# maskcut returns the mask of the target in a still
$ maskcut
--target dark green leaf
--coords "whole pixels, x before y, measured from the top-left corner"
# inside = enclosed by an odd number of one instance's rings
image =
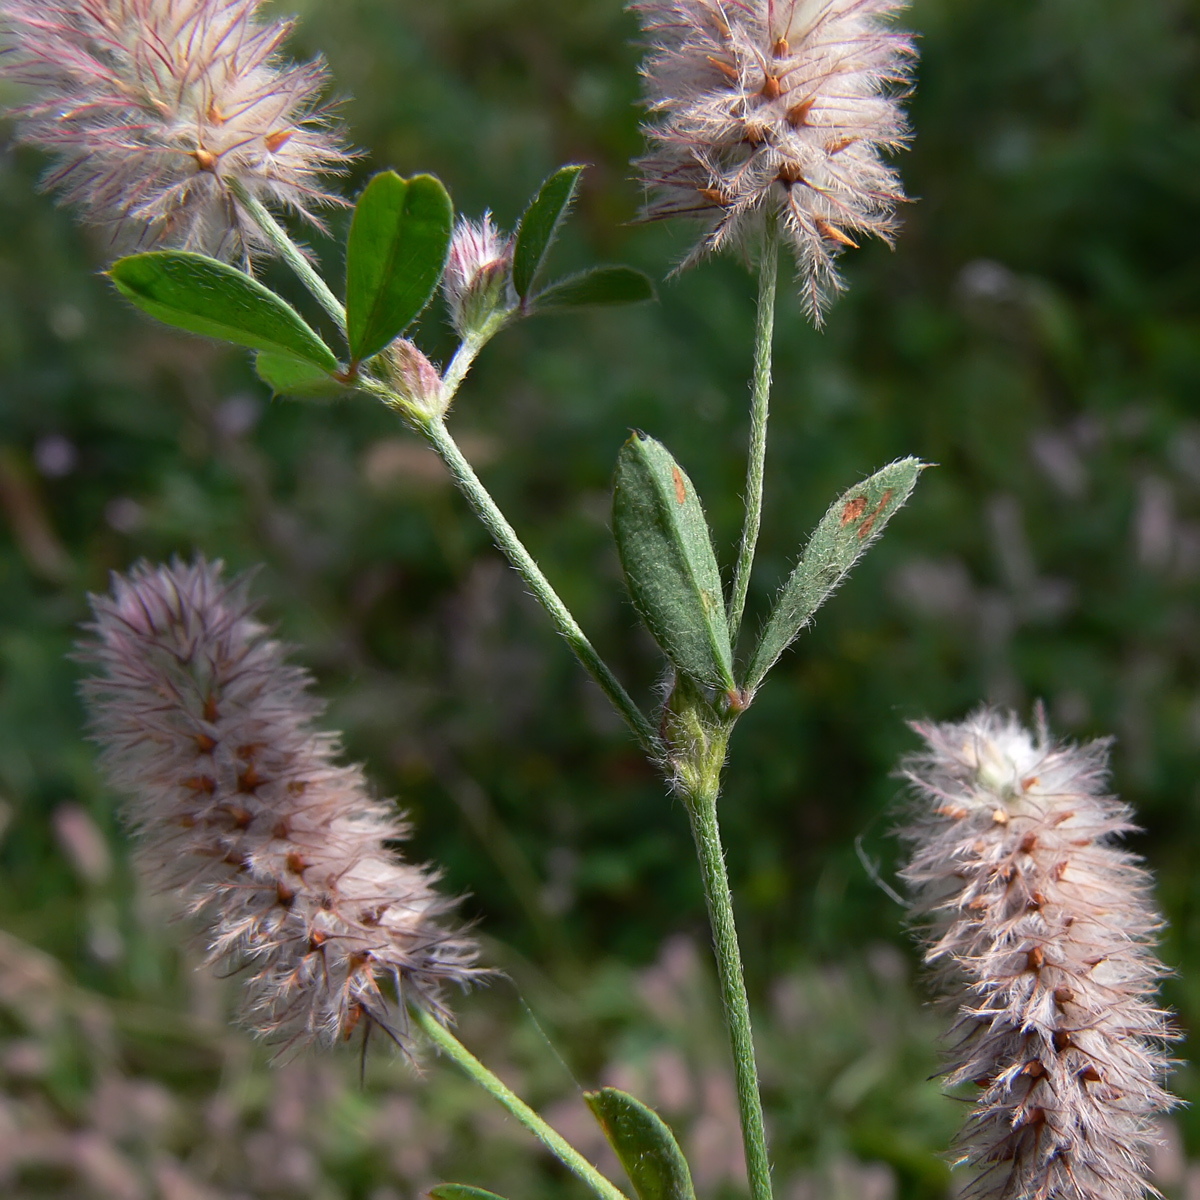
[[[503,1198],[494,1193],[480,1188],[461,1184],[447,1183],[435,1186],[429,1190],[429,1196],[436,1200],[503,1200]]]
[[[202,255],[177,251],[156,251],[120,258],[108,272],[119,292],[147,314],[171,326],[270,353],[287,355],[331,372],[339,368],[335,356],[292,307],[260,283],[235,268]]]
[[[269,385],[275,394],[308,399],[332,399],[345,394],[347,387],[323,369],[289,356],[261,351],[256,356],[255,369],[260,378]]]
[[[613,1088],[606,1088],[585,1094],[585,1099],[620,1159],[640,1200],[694,1200],[694,1191],[688,1165],[670,1129],[655,1112],[628,1094]]]
[[[925,464],[911,457],[894,462],[847,492],[832,505],[814,532],[799,562],[782,589],[755,650],[746,681],[747,688],[754,690],[766,673],[845,577],[863,552],[877,538],[896,511],[907,501]]]
[[[517,233],[512,272],[513,287],[523,301],[533,287],[536,277],[553,241],[559,224],[565,215],[575,192],[579,177],[584,169],[583,165],[568,165],[557,171],[545,181],[524,215]]]
[[[617,305],[644,302],[655,298],[654,288],[650,278],[640,271],[625,266],[597,267],[574,275],[556,282],[537,294],[533,302],[534,312],[543,312],[558,309],[605,305]]]
[[[347,334],[353,360],[357,363],[377,353],[403,332],[427,305],[437,287],[445,266],[453,224],[453,206],[444,186],[432,176],[420,174],[407,182],[390,170],[375,176],[368,184],[356,205],[347,247]]]
[[[728,691],[734,688],[729,640],[719,571],[702,508],[690,480],[661,443],[637,433],[623,447],[618,458],[614,488],[613,529],[631,597],[642,619],[675,666],[703,685]]]

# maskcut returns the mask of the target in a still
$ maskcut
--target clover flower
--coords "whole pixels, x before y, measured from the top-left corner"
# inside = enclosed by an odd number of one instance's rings
[[[404,1047],[404,1003],[416,1003],[448,1021],[441,994],[444,983],[465,984],[478,975],[475,944],[439,921],[454,904],[434,891],[435,873],[402,860],[389,846],[408,832],[391,807],[371,797],[360,768],[336,765],[337,737],[313,727],[322,706],[309,692],[310,676],[286,662],[284,649],[254,617],[245,578],[224,582],[221,564],[198,559],[193,565],[135,566],[128,576],[114,575],[112,595],[91,597],[95,620],[80,655],[102,671],[82,685],[95,739],[104,747],[101,760],[113,785],[130,797],[127,814],[140,837],[140,861],[157,891],[178,893],[207,926],[209,959],[227,971],[246,970],[244,1020],[254,1031],[290,1046],[347,1039],[361,1021],[384,1029]]]
[[[889,23],[907,0],[635,0],[632,6],[653,46],[642,70],[649,109],[659,118],[645,129],[653,150],[636,163],[651,197],[642,213],[648,220],[688,215],[704,222],[704,233],[678,269],[685,269],[705,254],[752,241],[766,217],[774,217],[795,254],[806,312],[818,326],[831,295],[842,288],[834,260],[863,233],[890,241],[895,225],[894,207],[903,197],[901,182],[880,154],[904,146],[908,131],[896,97],[907,85],[913,52],[912,39]]]
[[[237,186],[264,203],[295,210],[320,228],[313,208],[342,202],[319,186],[319,175],[340,169],[350,156],[317,98],[327,79],[321,60],[299,65],[283,62],[277,52],[293,26],[284,20],[260,25],[255,18],[263,0],[0,0],[0,76],[32,87],[33,99],[15,111],[18,139],[47,151],[58,162],[44,183],[80,209],[84,221],[106,228],[117,247],[168,245],[232,260],[269,248],[237,197]]]
[[[1150,905],[1150,874],[1116,840],[1133,828],[1128,807],[1104,791],[1109,744],[1104,740],[1081,746],[1051,743],[1041,717],[1035,738],[1013,719],[985,709],[961,723],[914,726],[927,746],[904,764],[917,801],[905,837],[912,845],[912,860],[902,873],[913,889],[913,912],[925,922],[926,960],[937,968],[942,990],[957,1013],[948,1072],[949,1084],[972,1083],[980,1093],[960,1139],[961,1161],[976,1169],[967,1195],[986,1200],[1132,1200],[1148,1192],[1146,1152],[1155,1139],[1151,1119],[1174,1103],[1160,1084],[1170,1064],[1163,1043],[1175,1036],[1153,997],[1164,969],[1152,948],[1161,920]]]
[[[453,326],[462,337],[484,325],[503,304],[505,288],[511,270],[513,250],[513,240],[500,234],[493,225],[489,211],[479,223],[460,218],[452,237],[442,284]]]

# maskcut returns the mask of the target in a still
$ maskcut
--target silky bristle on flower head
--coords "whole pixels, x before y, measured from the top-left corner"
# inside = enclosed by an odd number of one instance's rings
[[[1171,1063],[1163,1047],[1175,1036],[1154,997],[1163,969],[1152,945],[1162,922],[1150,904],[1150,876],[1117,840],[1132,829],[1129,809],[1106,791],[1108,742],[1077,746],[1052,742],[1041,719],[1033,736],[1012,717],[984,709],[960,723],[914,726],[926,745],[903,765],[914,796],[910,822],[901,832],[913,849],[904,874],[941,992],[956,1016],[947,1072],[950,1085],[971,1085],[975,1104],[960,1139],[960,1160],[974,1175],[964,1195],[980,1200],[1136,1200],[1149,1192],[1147,1152],[1156,1139],[1153,1119],[1175,1103],[1161,1085]]]
[[[327,79],[321,61],[300,65],[283,62],[278,51],[292,27],[282,20],[260,25],[255,18],[263,0],[0,0],[0,77],[32,88],[32,99],[15,111],[18,140],[40,147],[58,162],[45,182],[111,238],[114,252],[168,245],[234,261],[271,248],[244,211],[237,188],[266,204],[293,210],[320,227],[315,208],[344,202],[320,185],[322,175],[339,172],[351,156],[319,98]]]
[[[643,68],[647,104],[656,119],[645,128],[652,150],[635,164],[650,195],[642,214],[648,219],[691,217],[703,223],[702,235],[679,269],[689,266],[705,254],[756,242],[767,218],[777,221],[796,258],[803,302],[811,319],[819,325],[830,299],[842,286],[835,259],[864,234],[890,240],[895,227],[895,205],[904,198],[900,179],[882,155],[905,145],[908,130],[898,100],[906,91],[914,55],[912,39],[890,23],[907,0],[635,0],[631,5],[653,45]]]
[[[479,976],[474,943],[441,920],[454,903],[436,893],[434,872],[405,862],[389,846],[408,834],[392,807],[372,797],[359,768],[336,765],[337,737],[314,727],[322,706],[310,693],[308,673],[286,662],[284,649],[254,617],[245,579],[225,581],[221,565],[198,559],[194,564],[136,565],[127,576],[115,575],[111,595],[91,597],[95,619],[80,655],[100,670],[82,686],[104,768],[113,786],[128,796],[127,814],[140,838],[140,862],[156,890],[179,895],[206,928],[210,959],[226,973],[245,971],[244,1020],[255,1031],[289,1047],[316,1041],[332,1043],[377,1024],[405,1046],[404,1004],[415,1003],[448,1020],[442,996],[445,983],[464,985]]]

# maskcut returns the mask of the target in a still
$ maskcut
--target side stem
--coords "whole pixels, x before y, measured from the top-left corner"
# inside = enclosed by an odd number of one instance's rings
[[[648,756],[657,761],[661,759],[662,747],[654,728],[594,648],[480,480],[439,417],[430,417],[413,422],[450,471],[457,485],[512,566],[517,570],[550,617],[577,657],[633,731]]]
[[[752,1200],[772,1200],[772,1185],[748,1000],[716,810],[717,788],[715,784],[690,795],[687,806],[703,879],[723,1003],[730,1037],[739,1109]]]
[[[229,179],[228,184],[238,201],[247,211],[263,234],[325,311],[333,320],[342,334],[346,333],[346,313],[344,307],[284,229],[264,205],[251,194],[238,179]]]
[[[478,1060],[445,1028],[429,1013],[421,1009],[413,1009],[414,1019],[430,1040],[474,1081],[498,1101],[528,1130],[537,1138],[570,1170],[592,1189],[601,1200],[627,1200],[626,1196],[607,1179],[571,1145]]]
[[[728,621],[730,640],[735,649],[744,610],[761,520],[771,374],[772,347],[779,252],[779,237],[776,218],[768,214],[764,231],[759,270],[759,281],[752,388],[750,442],[748,459],[744,522],[729,604]]]

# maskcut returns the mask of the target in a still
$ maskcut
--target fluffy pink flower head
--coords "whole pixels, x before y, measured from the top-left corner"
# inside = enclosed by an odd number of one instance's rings
[[[913,53],[912,39],[889,22],[907,0],[633,0],[653,47],[643,69],[648,106],[658,119],[646,129],[652,150],[636,164],[651,195],[643,214],[649,219],[689,216],[703,221],[704,233],[680,270],[707,253],[753,241],[766,216],[776,219],[795,254],[806,310],[817,325],[832,294],[843,287],[834,261],[863,234],[890,239],[895,226],[894,208],[904,195],[897,174],[881,155],[904,145],[908,131],[896,97],[907,85]]]
[[[1163,1046],[1174,1035],[1154,996],[1164,970],[1152,947],[1161,920],[1150,905],[1150,876],[1116,840],[1132,829],[1129,808],[1105,792],[1108,742],[1079,746],[1052,743],[1041,721],[1034,737],[1010,717],[983,709],[961,723],[914,726],[927,745],[904,765],[915,796],[911,823],[902,833],[913,847],[904,875],[913,890],[913,911],[925,923],[926,961],[935,966],[945,999],[956,1012],[948,1074],[950,1084],[970,1084],[978,1097],[960,1140],[960,1161],[974,1169],[966,1195],[981,1200],[1137,1200],[1149,1192],[1145,1154],[1155,1139],[1152,1118],[1174,1104],[1161,1085],[1170,1063]]]
[[[448,1020],[441,996],[444,983],[465,984],[478,975],[475,944],[440,921],[454,903],[437,894],[430,870],[404,862],[389,846],[408,832],[391,807],[372,797],[359,768],[336,765],[337,737],[314,728],[322,706],[310,693],[307,672],[286,663],[284,649],[254,617],[245,580],[223,581],[221,565],[198,560],[194,565],[135,566],[128,576],[114,576],[112,595],[91,597],[95,620],[81,654],[101,671],[82,685],[104,766],[113,785],[129,797],[127,813],[140,837],[140,862],[157,890],[178,894],[206,926],[210,959],[228,973],[245,970],[245,1023],[286,1047],[317,1041],[332,1042],[377,1024],[404,1046],[404,1003],[415,1003]]]
[[[261,0],[0,0],[0,76],[31,86],[34,99],[16,111],[18,139],[46,150],[58,161],[45,183],[79,208],[85,221],[108,229],[117,248],[171,245],[231,260],[268,248],[238,201],[235,184],[263,203],[292,209],[319,225],[313,208],[341,201],[320,187],[320,175],[340,169],[350,156],[318,100],[327,78],[321,61],[298,65],[282,62],[278,50],[292,28],[288,22],[257,23]]]
[[[513,247],[512,239],[501,235],[493,225],[490,213],[485,213],[481,222],[459,221],[452,238],[442,283],[454,328],[464,336],[487,321],[503,303],[505,287],[511,270]]]

